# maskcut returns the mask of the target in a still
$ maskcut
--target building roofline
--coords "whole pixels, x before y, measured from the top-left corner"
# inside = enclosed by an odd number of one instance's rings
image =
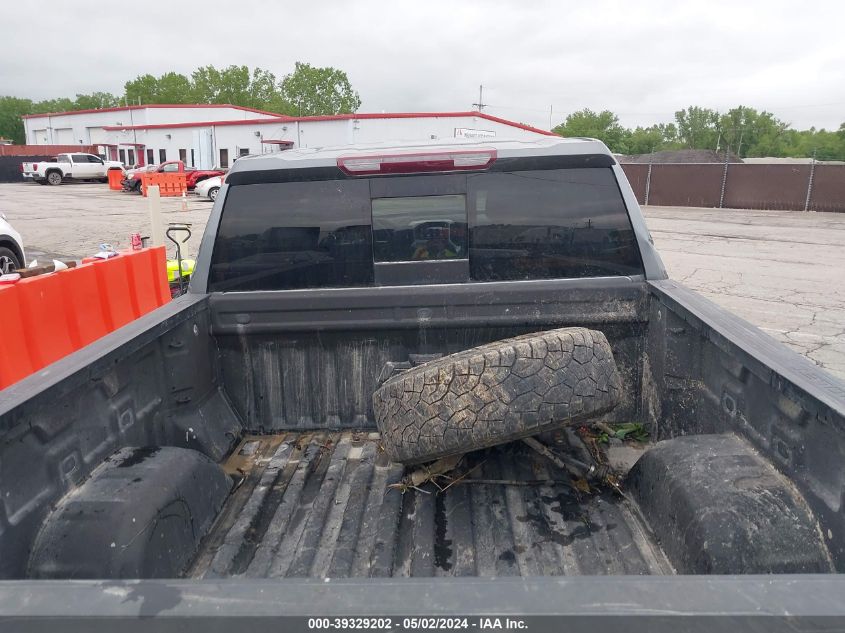
[[[251,119],[233,120],[217,120],[190,122],[158,124],[124,125],[117,125],[101,126],[104,131],[138,130],[167,129],[218,126],[239,125],[272,124],[289,123],[295,120],[281,115],[276,115],[276,118]]]
[[[141,105],[133,105],[94,109],[86,109],[69,111],[45,113],[22,115],[21,119],[38,118],[57,116],[98,113],[113,112],[159,108],[172,108],[176,109],[183,108],[230,108],[260,114],[270,115],[276,117],[285,117],[281,114],[248,107],[229,104],[145,104]]]
[[[236,120],[229,120],[126,126],[102,126],[107,131],[164,129],[217,126],[272,124],[345,120],[374,119],[436,118],[450,118],[475,117],[547,136],[558,136],[557,134],[531,126],[476,111],[466,111],[464,112],[430,112],[398,113],[366,113],[292,117],[278,114],[276,118]]]

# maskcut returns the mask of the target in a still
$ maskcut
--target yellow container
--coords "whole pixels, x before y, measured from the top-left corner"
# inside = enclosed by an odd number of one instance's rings
[[[173,282],[178,281],[179,277],[178,270],[179,268],[177,260],[167,260],[167,276],[169,282]],[[189,276],[193,273],[195,265],[195,260],[191,259],[182,259],[182,276]]]

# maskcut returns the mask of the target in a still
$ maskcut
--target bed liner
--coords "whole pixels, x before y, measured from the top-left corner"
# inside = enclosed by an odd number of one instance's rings
[[[518,442],[468,454],[460,468],[468,480],[506,480],[512,483],[456,483],[442,492],[432,483],[403,492],[387,487],[400,481],[406,469],[389,461],[379,447],[379,434],[368,431],[288,433],[246,437],[223,466],[238,483],[187,575],[193,577],[310,577],[319,578],[481,576],[550,576],[610,574],[672,574],[673,570],[633,502],[610,490],[593,495],[579,494],[564,482],[567,478],[553,463]],[[547,486],[529,483],[537,480],[561,481]]]

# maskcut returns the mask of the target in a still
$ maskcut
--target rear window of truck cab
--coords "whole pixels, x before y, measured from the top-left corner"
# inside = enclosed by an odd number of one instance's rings
[[[608,167],[570,168],[346,178],[327,180],[230,184],[213,249],[208,291],[276,290],[432,283],[506,281],[640,275],[644,273],[635,237],[613,170]]]

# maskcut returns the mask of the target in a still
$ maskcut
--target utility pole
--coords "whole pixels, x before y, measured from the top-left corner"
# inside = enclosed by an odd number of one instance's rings
[[[550,107],[549,129],[549,131],[551,131],[553,126],[553,104],[551,104]]]
[[[483,108],[487,106],[483,102],[483,85],[479,85],[479,99],[477,103],[472,103],[473,106],[477,107],[478,111],[482,112]]]

